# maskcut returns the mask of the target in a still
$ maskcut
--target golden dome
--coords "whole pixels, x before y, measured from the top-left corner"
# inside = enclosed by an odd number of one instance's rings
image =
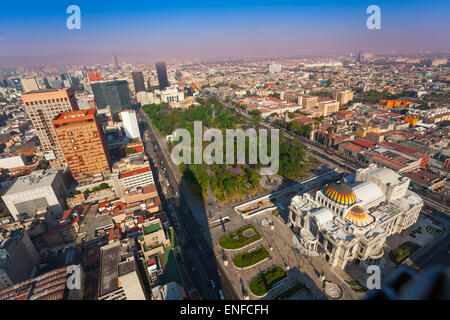
[[[355,194],[351,188],[346,185],[342,183],[332,183],[325,188],[324,192],[327,197],[335,202],[336,202],[343,205],[351,205],[355,203],[356,202],[356,198]]]
[[[366,226],[374,221],[374,217],[369,214],[360,206],[356,205],[349,210],[345,216],[345,219],[355,225],[362,227]]]

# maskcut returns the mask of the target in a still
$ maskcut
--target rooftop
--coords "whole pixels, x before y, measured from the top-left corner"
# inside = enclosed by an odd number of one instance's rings
[[[56,177],[60,170],[52,169],[47,170],[43,170],[35,171],[30,174],[26,176],[19,177],[12,185],[5,195],[6,196],[16,193],[19,193],[33,190],[39,188],[51,186]]]

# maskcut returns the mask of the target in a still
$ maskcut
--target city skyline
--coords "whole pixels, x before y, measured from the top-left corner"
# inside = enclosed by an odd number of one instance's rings
[[[407,7],[405,1],[382,1],[375,3],[381,8],[381,30],[369,30],[366,26],[368,2],[346,1],[342,4],[331,1],[319,4],[302,1],[227,2],[207,3],[203,1],[186,4],[176,1],[169,4],[127,2],[110,4],[103,1],[92,3],[80,0],[77,4],[81,10],[81,30],[70,30],[66,28],[67,8],[71,3],[64,1],[57,4],[46,1],[36,4],[29,1],[18,3],[6,3],[0,16],[0,66],[22,65],[81,63],[106,63],[115,54],[120,60],[143,61],[179,58],[222,58],[244,56],[266,57],[271,56],[289,56],[319,54],[346,54],[361,51],[380,53],[398,52],[416,50],[449,51],[450,43],[445,35],[450,25],[445,15],[450,5],[442,0],[432,4],[409,0]]]
[[[266,0],[194,2],[116,1],[26,1],[1,3],[0,20],[0,300],[146,300],[169,319],[185,316],[220,318],[225,315],[278,317],[305,300],[450,300],[450,140],[450,51],[448,15],[450,2],[389,1],[339,1]],[[154,301],[180,301],[170,309]],[[286,300],[279,310],[276,300]]]

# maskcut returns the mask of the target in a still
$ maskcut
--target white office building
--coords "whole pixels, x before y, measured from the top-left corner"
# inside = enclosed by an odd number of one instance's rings
[[[63,179],[63,170],[49,169],[51,170],[44,170],[36,171],[26,176],[19,177],[2,198],[13,218],[16,220],[28,217],[35,217],[37,209],[50,208],[53,214],[60,215],[65,208],[66,188]]]
[[[120,113],[122,120],[126,136],[130,139],[140,138],[139,126],[138,123],[135,110],[127,109],[129,110],[125,110]]]

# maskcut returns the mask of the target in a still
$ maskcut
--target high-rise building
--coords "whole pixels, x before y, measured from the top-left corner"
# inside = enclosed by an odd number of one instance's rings
[[[130,110],[125,110],[120,113],[122,120],[126,136],[131,139],[140,138],[140,135],[138,123],[135,110],[128,109]]]
[[[130,107],[131,105],[131,101],[128,84],[126,80],[122,79],[116,79],[118,80],[103,81],[99,81],[91,82],[91,85],[96,103],[98,109],[104,109],[109,105],[111,113],[117,113]]]
[[[360,50],[357,57],[357,62],[360,63],[361,62],[362,54],[361,50]]]
[[[28,92],[40,89],[37,81],[35,77],[31,77],[29,78],[25,78],[21,79],[22,89],[23,87],[24,92]]]
[[[36,218],[38,209],[50,208],[52,214],[56,216],[61,215],[65,209],[66,187],[66,183],[63,170],[48,169],[44,170],[33,171],[31,174],[19,177],[15,181],[2,198],[10,213],[14,220],[18,220],[28,218]]]
[[[64,87],[73,87],[72,84],[72,79],[69,73],[63,73],[59,76],[61,76],[61,80]]]
[[[61,145],[68,165],[73,176],[76,181],[88,181],[97,176],[108,175],[111,171],[111,162],[109,154],[107,150],[103,130],[100,123],[95,116],[95,109],[71,111],[62,113],[55,119],[52,122],[55,128],[56,134]]]
[[[118,60],[116,55],[113,55],[113,67],[115,70],[119,70],[119,65]]]
[[[135,90],[135,92],[140,92],[145,91],[145,86],[143,74],[142,72],[132,72],[132,76],[134,84]]]
[[[6,87],[7,85],[6,79],[5,78],[2,72],[0,72],[0,87]]]
[[[97,81],[101,81],[102,79],[101,73],[98,71],[90,71],[92,72],[87,72],[87,75],[89,82]]]
[[[29,279],[32,275],[33,269],[39,264],[40,255],[24,229],[19,229],[14,231],[13,231],[8,239],[0,244],[0,289],[4,289],[16,283]]]
[[[170,86],[168,80],[166,66],[165,62],[161,62],[156,62],[155,65],[156,67],[159,84],[159,87],[161,91]]]
[[[70,111],[79,109],[74,92],[72,88],[59,88],[55,89],[35,90],[22,95],[22,99],[25,105],[25,108],[43,148],[45,159],[50,162],[50,165],[55,168],[66,166],[66,162],[51,121],[62,112]]]

